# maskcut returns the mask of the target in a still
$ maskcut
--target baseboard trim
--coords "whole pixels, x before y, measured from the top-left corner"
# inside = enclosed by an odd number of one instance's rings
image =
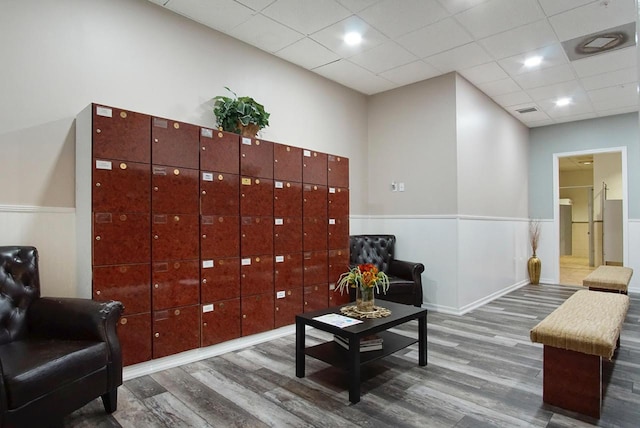
[[[75,208],[71,207],[56,207],[38,206],[16,205],[0,205],[0,212],[9,213],[59,213],[64,214],[71,213],[75,213]]]
[[[295,325],[287,326],[261,333],[224,342],[216,345],[187,351],[177,354],[125,367],[123,370],[123,380],[125,381],[157,372],[163,370],[191,363],[262,343],[288,335],[295,333]]]

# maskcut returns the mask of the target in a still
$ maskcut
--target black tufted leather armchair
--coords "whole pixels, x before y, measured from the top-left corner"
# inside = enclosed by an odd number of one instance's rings
[[[116,324],[124,309],[120,302],[98,302],[86,299],[64,298],[41,298],[38,265],[38,253],[35,247],[1,246],[0,251],[0,427],[39,427],[59,424],[65,415],[81,407],[96,398],[101,396],[107,413],[115,412],[117,404],[117,389],[122,383],[122,364],[120,344],[116,332]]]
[[[376,298],[420,307],[423,302],[423,295],[421,275],[425,268],[423,264],[397,260],[393,257],[396,238],[394,235],[351,235],[350,240],[350,266],[366,263],[371,263],[390,277],[390,287],[386,294],[376,294]],[[352,300],[356,299],[352,295]]]

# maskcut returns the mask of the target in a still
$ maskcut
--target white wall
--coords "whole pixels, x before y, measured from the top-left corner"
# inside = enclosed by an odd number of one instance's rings
[[[251,95],[266,106],[271,115],[271,126],[261,135],[264,139],[344,156],[350,158],[351,212],[357,214],[366,213],[367,206],[367,101],[365,96],[143,0],[98,0],[18,1],[0,1],[0,29],[3,41],[0,45],[2,94],[0,98],[0,148],[3,152],[0,167],[0,245],[33,243],[39,246],[43,275],[43,295],[77,295],[75,280],[74,158],[75,142],[74,118],[91,101],[210,127],[215,125],[211,100],[216,95],[225,94],[224,86],[228,86],[240,95]]]

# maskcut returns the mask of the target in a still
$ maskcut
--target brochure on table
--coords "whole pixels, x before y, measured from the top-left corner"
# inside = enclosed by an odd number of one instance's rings
[[[362,321],[360,320],[344,316],[340,314],[332,313],[316,317],[312,319],[325,323],[341,328],[345,328],[357,324],[362,323]]]

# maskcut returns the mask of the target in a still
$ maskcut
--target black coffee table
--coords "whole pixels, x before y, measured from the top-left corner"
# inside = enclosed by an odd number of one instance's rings
[[[296,376],[300,378],[305,377],[305,354],[347,371],[349,380],[349,400],[353,403],[360,402],[360,370],[362,365],[387,356],[417,342],[419,346],[419,366],[427,366],[427,309],[380,300],[376,300],[376,306],[388,308],[391,312],[391,316],[375,319],[366,319],[361,323],[343,329],[312,318],[331,313],[340,313],[340,306],[296,315]],[[349,342],[349,350],[345,349],[333,341],[326,342],[312,347],[305,347],[305,326],[311,326],[323,331],[344,337]],[[391,328],[414,319],[418,319],[418,338],[412,338],[386,331]],[[383,350],[359,352],[360,338],[375,334],[383,338]]]

